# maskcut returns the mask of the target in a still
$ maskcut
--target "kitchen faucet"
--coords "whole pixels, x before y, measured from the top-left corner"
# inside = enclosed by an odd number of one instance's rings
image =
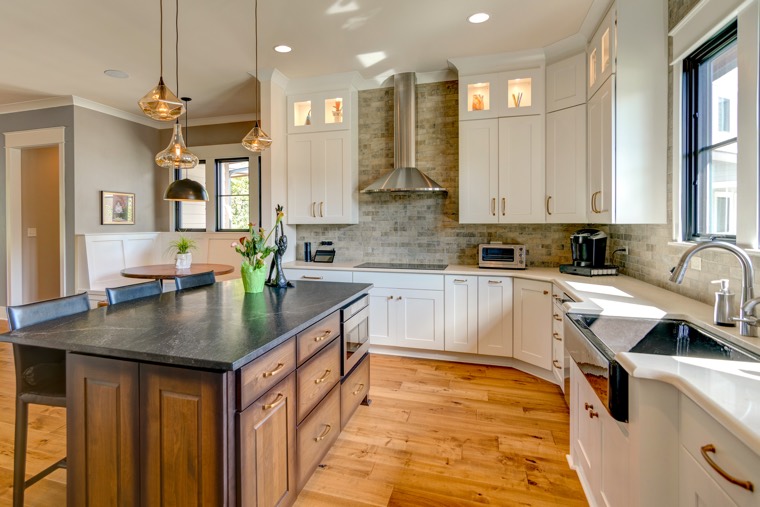
[[[733,320],[740,322],[740,335],[754,337],[758,336],[758,318],[754,316],[754,309],[760,302],[760,298],[755,299],[753,286],[754,280],[754,271],[751,259],[745,251],[733,244],[717,241],[697,243],[683,254],[676,267],[671,270],[670,282],[682,283],[687,267],[693,255],[702,250],[709,248],[716,248],[728,251],[734,254],[738,259],[742,269],[742,282],[739,318],[734,316]]]

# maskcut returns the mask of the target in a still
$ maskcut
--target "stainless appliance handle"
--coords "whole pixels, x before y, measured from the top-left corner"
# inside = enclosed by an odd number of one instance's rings
[[[343,327],[343,334],[348,335],[350,331],[353,331],[364,320],[368,317],[369,311],[369,307],[367,306],[344,322]]]

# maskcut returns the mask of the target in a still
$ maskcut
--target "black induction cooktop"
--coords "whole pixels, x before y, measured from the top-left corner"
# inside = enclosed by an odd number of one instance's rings
[[[446,264],[433,264],[411,263],[392,263],[368,262],[353,266],[357,268],[392,269],[426,270],[445,270],[448,265]]]

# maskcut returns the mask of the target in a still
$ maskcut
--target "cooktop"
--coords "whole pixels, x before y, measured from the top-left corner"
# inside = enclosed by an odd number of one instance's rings
[[[356,268],[365,268],[388,269],[399,269],[422,270],[445,270],[448,265],[446,264],[426,264],[404,263],[392,263],[368,262],[353,266]]]

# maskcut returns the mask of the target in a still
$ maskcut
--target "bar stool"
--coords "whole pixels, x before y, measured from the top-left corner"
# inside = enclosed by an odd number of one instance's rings
[[[106,288],[106,295],[108,300],[108,304],[112,305],[150,296],[159,295],[162,293],[162,287],[159,279],[147,282],[112,288]]]
[[[179,291],[207,285],[211,285],[215,283],[215,276],[213,270],[208,272],[201,273],[180,277],[175,277],[176,290]]]
[[[65,351],[32,346],[13,344],[16,384],[16,400],[14,460],[13,507],[22,507],[24,502],[24,490],[59,468],[66,468],[66,461],[65,457],[29,479],[25,480],[28,420],[28,405],[32,403],[36,404],[61,407],[66,407],[66,382]],[[87,293],[7,308],[8,321],[11,331],[20,329],[36,324],[87,311],[90,309]]]

